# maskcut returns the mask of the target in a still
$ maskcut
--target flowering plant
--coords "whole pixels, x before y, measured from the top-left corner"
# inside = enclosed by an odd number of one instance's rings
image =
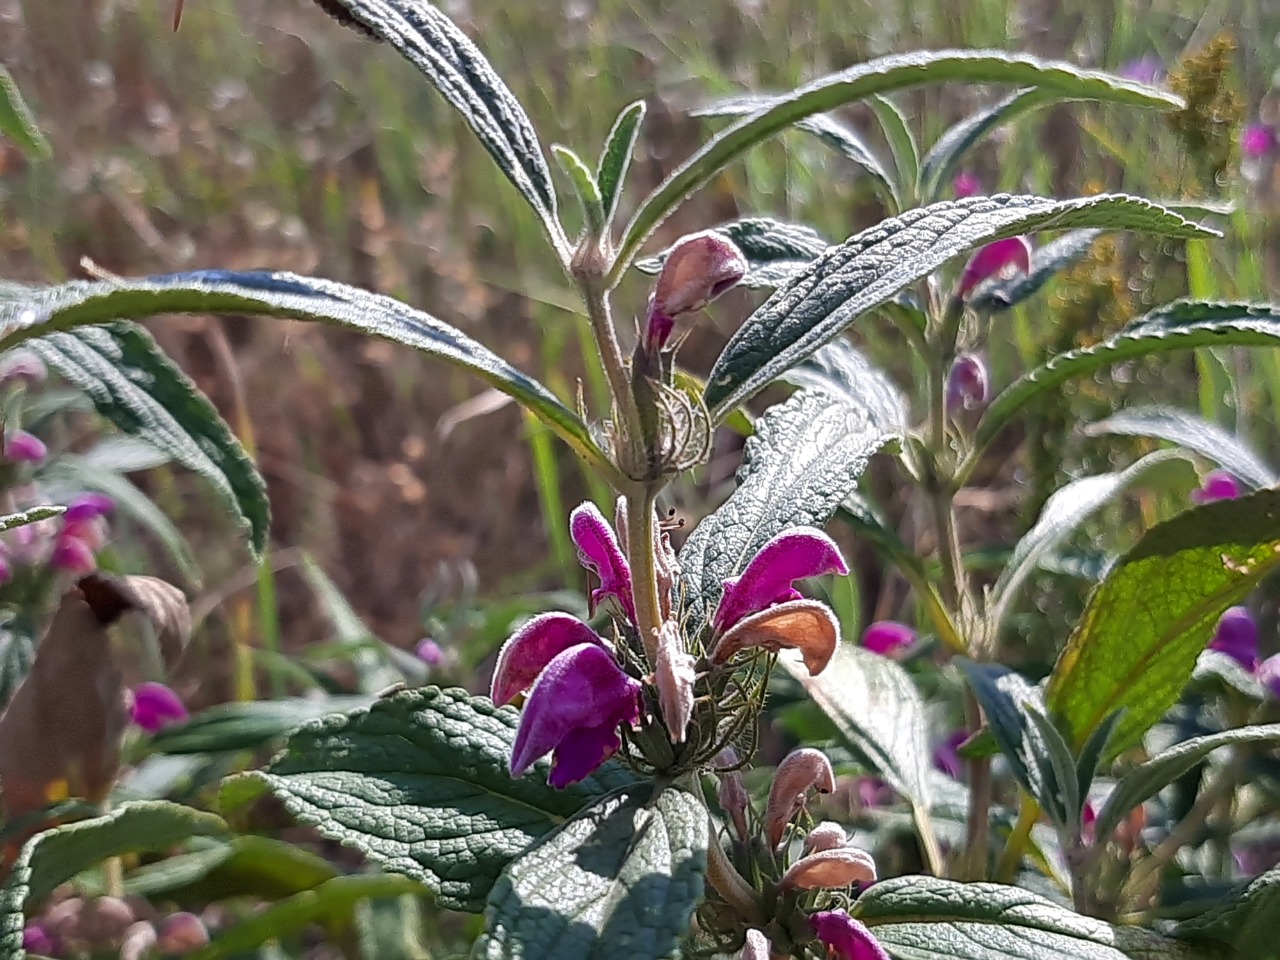
[[[1157,910],[1161,884],[1186,841],[1144,842],[1144,805],[1219,749],[1231,755],[1174,830],[1196,830],[1240,784],[1242,767],[1280,740],[1280,725],[1264,723],[1277,661],[1248,654],[1235,608],[1280,561],[1280,499],[1266,465],[1148,411],[1090,429],[1174,441],[1121,471],[1073,480],[1052,494],[993,579],[983,580],[957,528],[957,497],[1026,408],[1066,382],[1117,363],[1182,348],[1280,343],[1280,310],[1264,304],[1181,301],[1155,309],[1106,338],[1050,357],[994,391],[981,346],[995,320],[1086,254],[1101,231],[1136,230],[1175,239],[1213,238],[1204,210],[1113,193],[1073,199],[979,194],[976,179],[957,180],[966,151],[995,127],[1055,101],[1093,100],[1154,110],[1180,106],[1165,89],[1031,57],[981,51],[944,51],[883,58],[825,76],[780,96],[742,96],[706,105],[703,115],[735,118],[618,222],[627,175],[646,112],[642,102],[621,111],[594,166],[566,146],[552,148],[580,214],[566,217],[538,135],[520,104],[470,39],[428,0],[324,0],[325,9],[396,49],[454,106],[535,215],[568,284],[578,293],[609,392],[603,408],[574,407],[477,341],[402,302],[326,280],[284,273],[208,271],[35,289],[0,303],[0,346],[114,357],[110,369],[147,370],[161,361],[138,346],[130,320],[159,313],[213,310],[315,319],[400,343],[474,373],[548,425],[616,494],[616,504],[583,503],[566,519],[572,541],[594,581],[585,618],[552,610],[519,625],[498,651],[489,696],[431,686],[390,692],[371,705],[304,723],[268,767],[227,780],[224,812],[271,793],[293,816],[452,909],[485,914],[474,956],[654,959],[678,954],[860,958],[1176,957],[1261,956],[1268,950],[1280,873],[1270,868],[1172,920]],[[689,234],[646,259],[638,255],[682,201],[757,144],[792,125],[817,133],[865,170],[887,212],[882,222],[835,244],[803,225],[754,216]],[[1007,643],[1023,589],[1091,515],[1140,481],[1197,501],[1104,563],[1087,605],[1042,686],[1010,668]],[[849,554],[823,529],[838,513],[858,544],[874,546],[911,587],[921,626],[878,622],[858,646],[828,601],[801,592],[850,574]],[[146,391],[146,377],[128,376],[130,402],[165,411],[174,430],[205,440],[189,458],[217,480],[261,548],[266,520],[261,484],[216,416]],[[675,545],[680,519],[663,510],[671,483],[708,463],[714,432],[754,415],[733,494]],[[924,156],[891,94],[945,80],[1011,85],[1017,92],[951,128]],[[733,288],[772,291],[741,323],[703,380],[680,367],[679,352],[704,307]],[[9,948],[18,954],[23,909],[67,869],[49,854],[76,824],[42,833],[22,848],[5,889]],[[1156,735],[1189,683],[1215,698],[1211,645],[1237,668],[1227,720],[1161,746]],[[931,655],[962,694],[963,732],[942,736],[905,661]],[[844,336],[878,321],[895,329],[917,372],[909,396]],[[761,720],[772,699],[787,701],[808,743],[786,753],[759,790]],[[888,463],[928,534],[912,542],[873,499],[865,476],[873,457]],[[894,863],[872,835],[835,821],[842,796],[893,815],[906,853]],[[889,163],[828,113],[857,100],[870,101],[894,156]],[[614,314],[620,286],[635,270],[655,277],[634,332]],[[1192,499],[1188,451],[1229,460],[1248,495],[1213,476]],[[156,726],[181,710],[151,689],[134,695],[136,722]],[[99,619],[97,579],[85,578],[63,605]],[[159,812],[125,806],[95,822],[104,831]],[[214,827],[167,809],[163,823],[188,836]],[[752,403],[779,380],[799,388],[763,411]],[[15,464],[39,452],[15,435],[6,446]],[[1038,247],[1029,237],[1047,230],[1070,232]],[[97,800],[110,770],[80,793]],[[370,897],[411,889],[379,885]]]

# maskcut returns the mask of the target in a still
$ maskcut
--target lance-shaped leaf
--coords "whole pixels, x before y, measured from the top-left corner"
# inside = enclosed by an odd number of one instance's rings
[[[612,469],[582,421],[542,385],[455,328],[394,299],[335,282],[282,272],[199,271],[137,280],[102,282],[74,282],[55,287],[25,290],[22,295],[0,301],[0,351],[57,331],[120,319],[129,319],[175,312],[225,312],[314,320],[358,331],[420,350],[471,372],[530,409],[580,454],[604,470]]]
[[[914,185],[917,181],[919,170],[919,149],[916,139],[911,131],[905,114],[890,98],[875,94],[868,99],[868,104],[879,122],[893,154],[899,187],[898,196],[909,203],[915,203]]]
[[[1039,565],[1090,517],[1134,484],[1151,482],[1157,477],[1169,484],[1180,482],[1194,487],[1195,474],[1188,460],[1173,451],[1161,451],[1142,458],[1124,470],[1074,480],[1056,491],[1045,503],[1035,524],[1018,542],[992,590],[988,605],[988,617],[995,630],[1002,624],[1018,591]]]
[[[1137,319],[1106,340],[1060,354],[1025,374],[1005,389],[992,401],[975,433],[975,457],[1006,426],[1020,415],[1031,401],[1071,379],[1090,375],[1098,370],[1123,361],[1171,351],[1208,346],[1280,346],[1280,307],[1268,304],[1197,301],[1186,300],[1165,305]]]
[[[1179,938],[1204,949],[1211,956],[1225,944],[1233,948],[1232,957],[1265,959],[1276,955],[1276,918],[1280,911],[1280,865],[1248,882],[1228,895],[1222,904],[1207,912],[1179,924],[1174,931]]]
[[[709,835],[709,816],[695,796],[677,788],[660,789],[644,782],[609,797],[588,808],[540,844],[512,863],[495,886],[486,907],[487,930],[471,954],[478,960],[511,960],[555,957],[559,960],[659,960],[677,954],[693,911],[704,896],[703,878]]]
[[[1280,491],[1265,491],[1244,498],[1214,502],[1186,512],[1149,530],[1128,553],[1119,559],[1090,598],[1083,615],[1054,668],[1045,695],[1050,712],[1066,721],[1077,749],[1110,713],[1125,709],[1104,756],[1110,758],[1133,743],[1172,706],[1192,674],[1199,655],[1211,640],[1216,623],[1228,608],[1240,602],[1264,575],[1280,564]]]
[[[330,0],[344,8],[376,36],[390,43],[402,56],[416,67],[464,119],[502,170],[539,215],[558,252],[564,257],[568,248],[556,216],[556,199],[551,176],[536,132],[523,107],[474,43],[447,17],[426,0]]]
[[[969,299],[969,305],[974,311],[996,313],[1020,304],[1037,293],[1054,277],[1083,258],[1103,231],[1094,229],[1073,230],[1033,251],[1028,271],[1008,278],[994,277],[980,284]]]
[[[964,884],[925,876],[905,876],[877,882],[858,898],[853,911],[895,960],[1149,960],[1209,960],[1207,955],[1179,942],[1136,926],[1114,926],[1071,910],[1020,888],[987,883]]]
[[[685,613],[693,618],[690,629],[705,620],[721,594],[724,579],[739,575],[763,545],[788,528],[804,525],[822,526],[853,488],[872,455],[890,438],[873,423],[869,413],[823,391],[803,390],[765,412],[756,423],[756,432],[746,443],[736,491],[713,513],[701,521],[682,547],[679,557],[685,590]]]
[[[619,113],[608,135],[595,172],[595,179],[600,195],[606,224],[611,223],[616,213],[618,202],[622,193],[646,109],[644,101],[637,101],[630,104]]]
[[[37,157],[47,157],[51,152],[50,146],[37,126],[12,77],[6,68],[0,65],[0,133],[15,143],[24,151]]]
[[[932,273],[947,261],[990,242],[1042,230],[1081,227],[1145,230],[1170,236],[1193,237],[1207,232],[1191,222],[1144,200],[1122,195],[1105,195],[1069,200],[1054,200],[1040,197],[999,195],[941,202],[887,220],[833,247],[778,290],[739,329],[716,362],[709,377],[706,403],[719,418],[834,338],[861,315],[893,298],[900,290]]]
[[[1194,414],[1174,408],[1162,406],[1140,406],[1123,410],[1104,420],[1087,426],[1083,431],[1088,436],[1109,435],[1141,436],[1168,441],[1207,458],[1253,488],[1273,487],[1280,478],[1248,445],[1227,430]]]
[[[923,84],[951,81],[1016,85],[1056,91],[1061,96],[1160,108],[1178,108],[1182,101],[1167,92],[1075,66],[1002,51],[943,50],[886,56],[820,78],[778,98],[767,109],[742,119],[705,144],[645,200],[626,229],[610,281],[616,282],[639,248],[663,219],[684,199],[748,149],[795,123],[854,101]]]
[[[316,698],[290,697],[272,700],[219,704],[201,711],[184,722],[166,726],[148,741],[146,748],[149,753],[186,755],[257,749],[283,738],[305,722],[336,713],[341,713],[370,706],[374,698],[367,696],[332,696]]]
[[[193,836],[216,836],[225,832],[225,823],[215,815],[165,801],[127,802],[105,815],[57,827],[39,834],[26,842],[0,890],[0,956],[20,960],[26,955],[22,945],[25,907],[35,906],[58,886],[85,870],[113,857],[131,853],[162,851]]]
[[[246,775],[269,788],[294,816],[327,837],[357,849],[383,868],[407,875],[431,888],[442,906],[477,912],[502,869],[532,844],[604,794],[634,781],[631,775],[617,763],[607,763],[588,778],[560,791],[547,785],[548,763],[541,760],[528,775],[513,780],[507,768],[519,716],[513,709],[496,709],[488,699],[471,697],[464,690],[427,687],[375,702],[371,707],[309,723],[292,734],[284,751],[264,772]]]
[[[1160,753],[1126,773],[1116,784],[1098,815],[1095,827],[1098,842],[1105,842],[1132,809],[1156,794],[1217,749],[1234,745],[1280,742],[1280,723],[1242,727],[1184,741]]]
[[[737,285],[749,288],[776,288],[804,269],[831,245],[811,227],[767,218],[745,218],[716,227],[711,231],[733,242],[747,261],[747,271]],[[635,265],[641,272],[658,274],[673,248],[669,248],[652,257],[638,261]]]

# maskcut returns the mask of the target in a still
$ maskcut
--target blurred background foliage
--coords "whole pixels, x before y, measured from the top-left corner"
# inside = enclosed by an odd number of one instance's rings
[[[0,276],[47,283],[97,272],[138,275],[204,267],[285,269],[333,277],[400,297],[462,328],[569,397],[602,390],[599,373],[581,360],[586,327],[533,218],[470,135],[406,62],[324,16],[310,0],[189,0],[177,34],[167,0],[0,0],[0,51],[54,147],[51,161],[31,161],[0,141]],[[1149,305],[1180,295],[1269,298],[1276,294],[1275,216],[1280,197],[1276,150],[1242,162],[1237,145],[1242,124],[1280,122],[1280,6],[1269,0],[730,0],[675,3],[668,0],[445,0],[440,5],[475,37],[531,113],[543,137],[593,156],[620,107],[642,97],[649,108],[623,214],[712,131],[687,111],[711,95],[784,88],[883,53],[954,46],[1024,51],[1112,70],[1151,69],[1191,102],[1177,118],[1097,105],[1055,107],[1002,130],[980,149],[970,170],[985,190],[1061,195],[1125,189],[1159,198],[1189,195],[1234,201],[1224,241],[1205,245],[1110,239],[1030,305],[1000,316],[984,341],[997,385],[1043,355],[1100,337]],[[209,614],[187,666],[191,706],[252,694],[258,668],[283,677],[271,655],[334,637],[333,607],[315,603],[313,556],[373,633],[407,649],[428,633],[441,641],[451,679],[477,687],[478,669],[519,613],[549,605],[536,591],[579,585],[564,518],[578,499],[605,494],[545,432],[459,374],[358,334],[229,316],[157,321],[150,328],[254,449],[270,488],[274,517],[270,562],[259,572],[201,482],[179,471],[149,470],[139,481],[187,536],[202,573],[196,615]],[[968,543],[1011,543],[1067,471],[1105,468],[1126,442],[1079,439],[1073,424],[1102,417],[1117,403],[1162,400],[1197,409],[1279,458],[1280,360],[1270,351],[1198,355],[1123,367],[1037,411],[963,498]],[[882,218],[874,192],[851,165],[805,134],[788,134],[755,151],[679,210],[655,244],[745,213],[808,221],[835,240]],[[1004,91],[929,87],[899,101],[925,142]],[[676,506],[695,520],[730,484],[740,439],[726,434],[697,480],[673,489]],[[748,293],[732,293],[698,327],[681,360],[701,373],[750,305]],[[902,615],[907,591],[867,561],[844,608],[864,617]],[[903,386],[913,383],[913,361],[887,324],[865,321],[857,335]],[[1095,528],[1123,544],[1154,519],[1154,504],[1141,500],[1112,509]],[[159,550],[117,529],[116,564],[176,576]],[[1043,586],[1039,607],[1066,624],[1081,587]],[[642,313],[647,285],[638,275],[623,284],[621,315]],[[878,143],[871,112],[856,107],[844,119]],[[894,500],[891,472],[872,475],[881,500]]]

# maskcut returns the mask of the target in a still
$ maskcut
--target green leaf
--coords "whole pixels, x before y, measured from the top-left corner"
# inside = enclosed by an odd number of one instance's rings
[[[233,432],[185,374],[163,354],[149,334],[135,323],[119,322],[65,332],[50,332],[25,342],[25,347],[90,397],[98,413],[128,435],[139,437],[205,479],[235,511],[247,530],[254,553],[261,556],[269,534],[270,510],[265,483]],[[64,287],[32,292],[32,301],[44,304]],[[35,303],[31,301],[0,306],[0,313],[31,310]]]
[[[1048,708],[1068,724],[1075,746],[1082,744],[1109,713],[1125,709],[1105,756],[1111,757],[1136,741],[1175,701],[1192,674],[1198,655],[1208,645],[1217,621],[1229,607],[1240,602],[1265,574],[1280,564],[1280,491],[1265,491],[1238,499],[1208,504],[1186,512],[1151,529],[1113,568],[1091,596],[1076,628],[1053,669],[1045,695]]]
[[[506,769],[519,717],[513,709],[496,710],[487,699],[470,697],[464,690],[427,687],[377,701],[370,708],[309,723],[291,736],[285,750],[265,772],[246,775],[265,784],[297,819],[316,828],[323,836],[359,850],[375,863],[426,884],[444,907],[477,912],[502,869],[535,842],[604,794],[634,781],[618,763],[608,763],[587,779],[561,791],[547,785],[548,762],[540,762],[531,773],[515,781]]]
[[[1195,474],[1189,462],[1177,452],[1161,451],[1143,457],[1122,471],[1082,478],[1068,483],[1047,499],[1034,526],[1018,541],[1010,558],[991,591],[988,603],[988,620],[996,630],[1004,621],[1017,592],[1041,563],[1091,516],[1134,484],[1156,482],[1194,484]]]
[[[422,942],[424,920],[420,897],[404,895],[393,898],[368,899],[357,906],[356,919],[361,957],[383,960],[431,960],[431,953]]]
[[[1071,65],[1003,51],[943,50],[886,56],[818,79],[778,98],[765,110],[742,119],[705,144],[644,201],[631,220],[618,247],[618,260],[609,279],[615,283],[646,239],[678,204],[751,147],[805,118],[825,113],[854,101],[926,83],[953,81],[1031,86],[1054,91],[1061,96],[1148,107],[1179,108],[1183,103],[1170,93]]]
[[[901,199],[897,183],[888,169],[858,133],[829,115],[820,114],[805,118],[794,125],[799,129],[811,134],[868,173],[875,182],[877,191],[891,203],[895,211],[901,208]],[[776,105],[782,98],[769,95],[745,95],[717,101],[693,111],[693,116],[754,116]]]
[[[576,153],[563,145],[553,144],[552,151],[561,167],[569,178],[583,211],[584,218],[589,235],[598,237],[602,234],[606,223],[605,213],[600,190],[593,173]]]
[[[941,202],[886,220],[829,249],[805,270],[782,286],[748,319],[729,342],[710,373],[705,400],[716,418],[722,416],[831,340],[863,314],[891,300],[900,290],[932,273],[949,260],[996,239],[1048,229],[1087,227],[1145,230],[1182,238],[1203,235],[1200,227],[1144,200],[1122,195],[1106,195],[1068,200],[1003,195]]]
[[[883,880],[871,886],[857,899],[852,913],[868,926],[894,960],[1137,960],[1207,960],[1206,956],[1189,946],[1137,927],[1119,927],[1082,915],[1020,888],[987,883],[960,883],[923,876],[906,876]]]
[[[678,954],[678,945],[687,933],[692,912],[704,896],[703,877],[710,831],[708,813],[699,800],[679,788],[662,789],[643,782],[598,802],[511,864],[496,884],[486,906],[487,931],[471,953],[478,960],[554,958],[558,960],[657,960]]]
[[[21,630],[14,629],[12,622],[0,629],[0,712],[7,705],[17,688],[30,671],[35,655],[35,645],[31,637]]]
[[[1242,727],[1184,741],[1160,753],[1126,773],[1117,783],[1100,812],[1096,824],[1096,836],[1099,843],[1104,843],[1129,812],[1191,769],[1213,751],[1223,747],[1239,744],[1280,742],[1280,724]]]
[[[1198,454],[1217,464],[1252,488],[1265,488],[1275,485],[1280,478],[1247,444],[1225,429],[1196,415],[1175,408],[1160,406],[1140,406],[1123,410],[1102,421],[1090,425],[1083,430],[1088,436],[1115,435],[1138,436],[1165,440]]]
[[[10,530],[43,520],[58,516],[65,512],[65,506],[57,505],[41,505],[0,517],[0,532]]]
[[[885,97],[877,95],[869,98],[869,105],[876,116],[885,134],[894,157],[897,174],[898,194],[905,202],[915,203],[915,186],[919,175],[919,147],[904,115],[894,102]]]
[[[910,426],[910,412],[907,398],[886,373],[871,363],[863,353],[847,340],[839,339],[827,344],[802,364],[788,371],[782,379],[799,387],[820,390],[844,400],[855,407],[866,411],[874,427],[886,435],[901,440],[905,438]]]
[[[316,921],[342,930],[353,922],[355,909],[360,902],[373,898],[392,897],[421,891],[419,885],[408,878],[391,874],[368,874],[336,877],[311,890],[307,890],[268,906],[220,933],[205,947],[185,955],[188,960],[219,960],[240,955],[271,940],[295,933]]]
[[[47,141],[37,126],[9,71],[0,64],[0,133],[18,145],[24,152],[39,157],[48,157],[51,153],[51,149]]]
[[[354,330],[414,348],[467,370],[530,409],[583,457],[607,472],[612,470],[605,455],[594,442],[586,425],[542,384],[510,366],[505,360],[454,328],[399,301],[344,284],[282,272],[202,271],[136,280],[104,282],[73,282],[56,287],[32,289],[23,299],[0,302],[0,351],[48,333],[86,325],[174,312],[224,312],[314,320]]]
[[[1070,379],[1090,375],[1100,369],[1122,361],[1170,351],[1208,346],[1280,346],[1280,307],[1264,304],[1195,301],[1185,300],[1165,305],[1137,319],[1106,340],[1057,355],[1012,383],[992,401],[975,433],[975,458],[1000,431],[1025,410],[1030,402]]]
[[[940,199],[965,154],[975,145],[995,130],[1022,115],[1066,98],[1056,92],[1033,88],[1016,91],[990,107],[973,114],[954,124],[942,134],[919,165],[918,194],[922,202],[927,203]]]
[[[681,577],[685,585],[685,615],[694,617],[690,629],[706,619],[722,591],[724,579],[738,575],[759,549],[774,536],[796,525],[823,525],[855,486],[871,457],[889,438],[878,429],[867,412],[823,391],[801,390],[784,402],[768,409],[756,422],[756,433],[746,441],[742,463],[737,476],[739,487],[722,506],[699,523],[680,550]]]
[[[1174,932],[1179,938],[1199,944],[1207,942],[1230,945],[1234,950],[1231,956],[1252,960],[1272,960],[1277,956],[1276,919],[1280,912],[1280,865],[1246,883],[1223,904],[1176,927]]]
[[[603,207],[605,224],[611,223],[615,216],[646,110],[644,101],[636,101],[624,108],[617,117],[607,137],[595,174]]]
[[[830,244],[810,226],[779,221],[768,218],[745,218],[716,227],[711,231],[733,242],[747,260],[747,270],[738,285],[750,289],[778,287],[812,263]],[[658,274],[674,246],[654,256],[636,262],[636,268],[645,273]]]
[[[997,313],[1018,305],[1036,294],[1054,277],[1083,258],[1103,231],[1095,229],[1082,229],[1069,232],[1033,251],[1028,272],[1005,279],[996,276],[978,286],[969,299],[970,308],[978,312]]]
[[[337,696],[325,698],[285,698],[267,701],[235,702],[216,705],[194,715],[185,722],[166,727],[154,735],[148,746],[148,752],[175,755],[195,754],[260,748],[272,741],[282,738],[304,723],[332,714],[368,707],[373,701],[372,697],[352,696]]]
[[[447,17],[426,0],[334,0],[374,34],[392,45],[403,57],[419,70],[466,122],[501,169],[540,216],[557,252],[565,259],[569,250],[556,216],[556,198],[552,179],[535,129],[521,104],[474,43]]]
[[[27,841],[0,890],[0,955],[18,960],[25,956],[22,941],[24,908],[37,904],[58,886],[85,870],[113,857],[128,853],[161,851],[192,836],[215,836],[225,832],[225,824],[217,816],[165,801],[148,801],[123,804],[108,814],[46,830]]]

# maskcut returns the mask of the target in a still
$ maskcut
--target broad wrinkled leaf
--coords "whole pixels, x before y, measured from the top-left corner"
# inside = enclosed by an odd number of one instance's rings
[[[540,761],[528,775],[513,781],[507,767],[519,715],[512,709],[497,710],[487,699],[470,697],[464,690],[427,687],[380,700],[367,709],[311,722],[291,735],[284,752],[263,772],[246,775],[265,784],[297,819],[316,828],[322,835],[354,848],[385,869],[407,875],[431,888],[441,906],[477,912],[503,868],[538,840],[604,794],[634,781],[617,763],[608,763],[586,780],[560,791],[547,786],[548,761]]]
[[[814,115],[826,113],[854,101],[926,83],[957,81],[1028,86],[1054,91],[1061,96],[1160,108],[1181,107],[1180,99],[1167,92],[1075,66],[1002,51],[943,50],[890,55],[822,77],[777,98],[768,109],[742,119],[705,144],[645,200],[630,222],[620,243],[618,263],[610,279],[615,281],[659,223],[684,199],[748,149],[784,129]]]
[[[1210,346],[1280,346],[1280,307],[1264,304],[1195,301],[1186,300],[1168,304],[1140,317],[1110,337],[1097,343],[1060,354],[1022,376],[998,395],[988,408],[975,434],[976,449],[980,451],[1009,423],[1020,415],[1031,401],[1071,379],[1089,375],[1102,368],[1127,360],[1176,350]]]
[[[61,515],[67,508],[59,505],[41,505],[11,514],[0,516],[0,532],[9,530]]]
[[[803,525],[822,526],[856,485],[871,456],[890,438],[877,428],[867,412],[823,391],[803,390],[765,412],[756,422],[756,433],[747,440],[737,478],[739,486],[723,505],[700,522],[680,550],[681,577],[685,585],[685,613],[695,618],[693,624],[704,621],[721,594],[724,579],[740,574],[747,563],[770,538],[791,527]]]
[[[1083,430],[1087,435],[1094,436],[1110,434],[1147,437],[1169,441],[1204,457],[1217,464],[1252,488],[1272,487],[1280,478],[1250,447],[1227,430],[1194,414],[1174,408],[1161,406],[1140,406],[1123,410],[1102,421],[1090,425]]]
[[[1137,740],[1176,700],[1192,674],[1199,654],[1210,642],[1216,623],[1227,608],[1240,602],[1265,574],[1280,564],[1280,491],[1266,491],[1238,499],[1211,503],[1186,512],[1149,530],[1128,553],[1119,559],[1089,599],[1083,615],[1054,668],[1045,696],[1051,712],[1066,719],[1077,747],[1113,710],[1125,709],[1106,754],[1111,757]]]
[[[712,231],[734,242],[747,261],[747,271],[737,285],[749,288],[776,288],[804,269],[829,247],[829,243],[808,225],[784,222],[762,217],[740,219],[717,227]],[[645,273],[658,274],[672,247],[652,257],[636,262],[635,267]]]
[[[0,134],[11,140],[27,153],[39,157],[48,157],[51,153],[51,148],[36,124],[12,77],[6,68],[0,65]]]
[[[1053,278],[1083,258],[1103,231],[1095,229],[1082,229],[1071,231],[1033,251],[1029,271],[1006,278],[995,277],[983,283],[974,291],[969,300],[970,307],[978,312],[997,313],[1022,303],[1037,293]],[[1167,207],[1182,215],[1187,215],[1172,207]]]
[[[283,737],[307,721],[370,706],[374,698],[366,696],[334,696],[318,698],[285,698],[267,701],[237,702],[214,705],[194,715],[184,722],[166,727],[155,734],[147,746],[148,752],[175,755],[194,754],[259,748]]]
[[[827,668],[816,677],[810,677],[802,665],[787,656],[778,661],[803,687],[834,724],[845,744],[866,762],[867,766],[915,806],[928,809],[932,802],[931,761],[925,705],[909,674],[895,661],[846,642],[839,647]]]
[[[1018,591],[1043,560],[1055,550],[1090,517],[1134,484],[1152,482],[1158,474],[1166,483],[1183,482],[1194,486],[1195,475],[1189,461],[1173,451],[1162,451],[1143,457],[1124,470],[1075,480],[1060,488],[1046,501],[1034,526],[1018,541],[1011,556],[992,589],[989,605],[989,619],[993,629],[998,629],[1003,622]]]
[[[494,887],[486,908],[487,930],[471,954],[479,960],[537,960],[554,957],[558,960],[658,960],[674,955],[689,926],[690,916],[704,894],[703,877],[710,830],[708,812],[694,796],[677,788],[664,788],[654,797],[655,785],[645,782],[599,801],[510,865]]]
[[[1039,197],[1002,195],[941,202],[888,219],[833,247],[779,289],[739,329],[716,362],[709,377],[705,401],[718,418],[834,338],[861,315],[892,299],[900,290],[932,273],[947,261],[994,240],[1049,229],[1089,227],[1144,230],[1172,236],[1187,237],[1205,235],[1204,229],[1147,201],[1123,195],[1105,195],[1069,200],[1053,200]]]
[[[1021,888],[985,883],[964,884],[923,876],[905,876],[877,882],[858,898],[853,913],[867,926],[895,960],[1137,960],[1209,960],[1203,954],[1186,945],[1138,927],[1118,927],[1077,913]]]
[[[21,945],[25,908],[36,905],[58,886],[85,870],[113,857],[131,853],[162,851],[193,836],[216,836],[225,833],[225,823],[215,815],[165,801],[124,803],[106,815],[54,828],[36,835],[24,845],[0,891],[0,956],[21,960],[26,954]]]
[[[907,398],[886,373],[878,368],[856,347],[846,340],[835,340],[825,346],[803,363],[787,372],[783,379],[800,387],[821,390],[838,397],[868,413],[876,429],[900,440],[905,437],[910,425],[910,412]]]
[[[611,223],[616,213],[618,203],[622,193],[646,109],[644,101],[635,101],[620,112],[609,133],[595,172],[595,177],[603,206],[605,224]]]
[[[1265,743],[1280,742],[1280,724],[1243,727],[1187,740],[1160,753],[1126,773],[1117,783],[1098,815],[1095,832],[1100,843],[1106,840],[1132,809],[1151,797],[1197,764],[1215,750],[1236,744]]]
[[[1280,865],[1244,884],[1226,899],[1223,904],[1206,913],[1181,923],[1174,930],[1180,939],[1199,944],[1227,944],[1234,948],[1234,957],[1268,960],[1277,956],[1277,937],[1276,918],[1280,913]]]
[[[928,203],[940,198],[964,156],[972,147],[998,128],[1024,114],[1066,98],[1056,92],[1031,88],[1016,91],[990,107],[964,118],[947,129],[919,164],[918,193],[922,202]]]
[[[556,217],[556,200],[552,179],[536,132],[521,104],[474,43],[428,0],[331,0],[347,10],[356,21],[387,42],[424,75],[470,127],[504,173],[538,213],[558,252],[564,253],[564,238]]]
[[[201,271],[136,280],[104,282],[73,282],[56,287],[31,289],[23,298],[0,302],[0,351],[50,333],[111,320],[137,318],[171,312],[224,312],[315,320],[358,331],[420,350],[471,372],[530,409],[585,458],[607,469],[604,455],[594,443],[585,424],[540,383],[510,366],[505,360],[451,326],[394,299],[335,282],[282,272]]]

